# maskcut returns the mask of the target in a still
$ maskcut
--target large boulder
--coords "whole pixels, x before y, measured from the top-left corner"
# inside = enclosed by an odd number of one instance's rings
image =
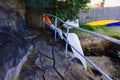
[[[0,80],[14,80],[15,76],[17,76],[23,63],[24,63],[25,59],[23,59],[27,54],[28,56],[30,46],[20,33],[17,32],[13,30],[9,27],[1,27],[0,25]]]
[[[7,7],[0,5],[0,80],[15,80],[15,79],[18,75],[22,66],[27,58],[27,55],[31,52],[29,51],[32,47],[24,38],[21,34],[23,31],[24,33],[25,26],[25,22],[23,18],[19,13],[12,10]]]
[[[1,5],[0,6],[0,73],[1,71],[0,76],[0,80],[14,80],[15,76],[17,76],[20,71],[20,69],[25,60],[26,56],[27,55],[29,51],[27,50],[31,47],[30,46],[20,33],[23,33],[25,28],[25,21],[21,15],[17,12],[16,12],[9,8],[5,6]],[[20,61],[23,60],[22,62]]]

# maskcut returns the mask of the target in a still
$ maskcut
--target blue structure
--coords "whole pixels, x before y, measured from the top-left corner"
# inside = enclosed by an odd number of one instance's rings
[[[114,27],[112,26],[116,27],[120,26],[120,22],[116,22],[112,23],[106,24],[107,27]]]

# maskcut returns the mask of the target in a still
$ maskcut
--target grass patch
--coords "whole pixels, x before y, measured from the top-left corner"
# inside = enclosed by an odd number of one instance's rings
[[[108,27],[107,29],[106,26],[95,26],[83,24],[81,24],[80,27],[88,30],[95,31],[99,29],[103,29],[104,31],[108,31]]]
[[[120,27],[106,27],[107,29],[107,31],[104,30],[102,33],[100,30],[96,30],[96,32],[106,35],[112,37],[119,39],[120,39],[120,34],[119,36],[120,32]]]
[[[120,39],[120,34],[119,36],[120,32],[120,27],[110,27],[102,26],[98,26],[84,25],[83,24],[79,26],[84,29],[85,29],[99,33],[107,36],[113,37],[119,39]],[[79,37],[80,36],[88,38],[88,37],[93,38],[94,36],[88,34],[75,29],[70,29],[70,32],[76,33]]]
[[[81,26],[80,24],[80,27],[88,30],[94,31],[99,27],[95,27],[90,25],[86,25],[82,24]]]

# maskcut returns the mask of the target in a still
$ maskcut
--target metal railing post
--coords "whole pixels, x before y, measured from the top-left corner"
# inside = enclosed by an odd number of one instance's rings
[[[68,55],[68,43],[66,43],[65,52],[65,56],[67,59]],[[68,39],[69,27],[67,27],[67,31],[66,34],[67,32],[66,36],[67,42],[68,40]]]
[[[56,29],[55,32],[54,38],[56,41],[57,34]],[[55,17],[55,25],[57,28],[57,17]]]
[[[43,29],[45,29],[45,25],[44,18],[43,19]],[[43,12],[43,18],[45,16]]]

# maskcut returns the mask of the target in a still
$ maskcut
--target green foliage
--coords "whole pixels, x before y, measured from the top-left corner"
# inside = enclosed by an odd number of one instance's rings
[[[95,7],[90,5],[92,4],[88,3],[85,8],[85,10],[89,10],[90,9]]]
[[[37,7],[43,10],[43,12],[52,14],[57,16],[64,20],[69,19],[74,19],[78,16],[77,15],[80,11],[80,9],[84,8],[86,6],[86,2],[87,3],[91,0],[24,0],[26,1],[26,5],[32,6],[33,7]]]

